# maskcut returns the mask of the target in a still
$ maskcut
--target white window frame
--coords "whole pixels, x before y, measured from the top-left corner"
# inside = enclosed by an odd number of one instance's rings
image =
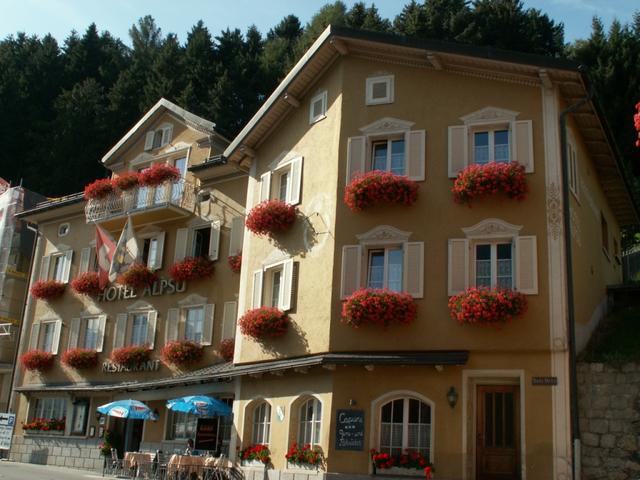
[[[40,322],[40,325],[38,343],[38,349],[47,352],[53,352],[55,346],[56,326],[58,320],[44,320]],[[49,327],[52,329],[51,334],[51,344],[50,348],[45,348],[45,332]]]
[[[516,263],[514,242],[515,238],[505,238],[501,239],[490,239],[485,240],[481,239],[474,240],[471,244],[471,252],[470,256],[471,268],[470,270],[472,275],[471,282],[472,286],[477,286],[477,247],[481,245],[489,245],[491,250],[490,255],[490,259],[491,265],[490,269],[491,273],[491,284],[488,288],[497,288],[498,284],[497,279],[497,246],[503,244],[509,244],[511,248],[511,285],[508,287],[500,287],[505,288],[514,289],[516,277],[515,266]]]
[[[263,293],[263,302],[264,306],[278,308],[282,305],[284,300],[283,296],[284,292],[283,286],[284,278],[284,265],[281,263],[264,268]],[[279,281],[278,296],[276,304],[274,304],[274,285],[275,283],[274,278],[278,273],[279,277]]]
[[[100,337],[101,331],[100,327],[101,319],[101,315],[93,315],[91,316],[86,316],[80,317],[80,329],[78,341],[78,346],[81,348],[86,348],[96,350],[100,341]],[[87,335],[89,322],[95,322],[97,325],[97,329],[95,339],[95,346],[91,347],[87,347]]]
[[[474,126],[469,129],[470,140],[469,138],[470,151],[469,154],[470,164],[475,164],[484,165],[487,163],[497,161],[495,158],[495,133],[499,131],[507,131],[508,138],[508,142],[507,146],[509,155],[507,161],[501,160],[498,163],[508,163],[512,161],[513,149],[513,137],[512,124],[497,122],[493,124],[480,126],[481,125]],[[475,155],[475,135],[481,133],[488,133],[488,158],[487,162],[483,163],[476,162]]]
[[[30,418],[33,419],[41,418],[51,420],[59,420],[67,417],[68,398],[64,397],[40,397],[35,399],[33,410]],[[58,412],[61,414],[57,416],[53,414]]]
[[[65,251],[61,251],[50,254],[49,262],[49,279],[59,282],[65,283],[65,271],[68,267],[66,265],[67,260]],[[61,274],[61,278],[56,278],[56,261],[59,257],[61,260],[60,267],[62,271]]]
[[[567,144],[568,178],[569,189],[578,203],[579,203],[579,184],[578,161],[578,157],[576,145],[571,138]]]
[[[365,103],[369,106],[374,105],[389,104],[394,102],[394,82],[395,84],[394,75],[390,74],[388,75],[381,75],[368,77],[365,84],[366,96]],[[378,84],[383,82],[386,86],[386,97],[374,98],[373,95],[373,91],[374,85]]]
[[[379,288],[388,289],[389,287],[389,252],[393,250],[399,250],[402,252],[401,277],[401,287],[399,292],[404,292],[405,288],[405,281],[404,277],[405,273],[405,266],[404,264],[406,252],[406,244],[402,243],[397,244],[380,246],[370,246],[366,248],[365,283],[367,288],[374,288],[369,286],[371,271],[371,259],[373,253],[383,251],[384,255],[383,274],[383,286]]]
[[[327,104],[328,98],[327,91],[325,90],[316,95],[310,100],[309,109],[309,123],[313,124],[317,122],[326,118]],[[317,102],[321,102],[321,111],[318,115],[314,115],[314,106]]]
[[[287,162],[272,171],[271,180],[271,199],[282,200],[288,204],[292,194],[291,190],[292,188],[292,162]],[[282,177],[286,174],[285,200],[280,198]]]
[[[197,343],[202,344],[204,339],[205,331],[204,332],[205,324],[205,304],[198,305],[192,305],[186,306],[181,308],[184,319],[184,334],[183,336],[185,340],[189,340]],[[200,339],[198,340],[192,338],[188,338],[189,318],[189,311],[194,310],[201,310],[200,327]]]
[[[428,423],[430,432],[429,437],[429,453],[427,461],[432,462],[433,460],[434,436],[435,432],[434,423],[434,407],[433,403],[423,398],[409,395],[396,395],[398,396],[388,397],[378,402],[377,409],[377,433],[376,446],[378,450],[381,450],[382,432],[382,410],[385,405],[397,400],[403,400],[403,419],[402,423],[403,429],[401,451],[404,452],[409,448],[408,443],[409,419],[409,400],[416,400],[428,406],[430,410],[430,423]]]
[[[272,411],[271,406],[265,399],[255,405],[252,412],[252,429],[251,436],[253,445],[260,444],[269,446],[270,442],[271,426],[271,419]]]
[[[321,436],[322,432],[322,416],[323,412],[322,403],[318,398],[312,396],[305,399],[298,408],[298,423],[297,440],[299,445],[309,444],[313,447],[321,444],[322,440]],[[308,403],[313,402],[311,418],[303,418],[303,411],[306,415]],[[305,438],[304,438],[308,432],[310,437],[309,441]],[[317,438],[317,442],[313,441]]]
[[[165,440],[169,441],[180,440],[185,440],[189,438],[195,439],[195,435],[197,430],[197,422],[198,418],[197,416],[182,412],[177,412],[167,409],[167,418],[165,432]],[[184,424],[184,435],[176,435],[176,426],[179,424]],[[193,432],[187,430],[191,426],[193,426]]]
[[[128,321],[127,330],[125,333],[125,346],[142,346],[147,344],[146,338],[148,338],[150,325],[149,326],[149,321],[151,310],[139,310],[137,311],[133,311],[128,313]],[[136,315],[145,315],[146,322],[145,333],[145,340],[141,343],[133,343],[134,329],[134,321]]]
[[[404,134],[395,133],[382,137],[374,137],[370,138],[368,156],[369,156],[368,163],[368,171],[374,171],[374,165],[375,157],[374,153],[376,145],[386,143],[387,147],[386,163],[383,171],[391,172],[392,158],[392,145],[394,141],[403,141],[403,172],[395,175],[406,175],[407,171],[407,146],[406,135]]]
[[[212,239],[211,224],[209,223],[205,223],[198,225],[191,227],[191,242],[188,256],[194,257],[198,256],[207,257],[208,259],[208,253],[211,243]],[[209,244],[206,248],[207,253],[204,255],[196,255],[196,232],[200,230],[209,230]]]
[[[140,241],[140,259],[149,269],[156,270],[160,270],[162,267],[164,252],[165,231],[159,231],[157,232],[140,233],[138,237]],[[146,260],[142,258],[144,254],[144,244],[147,239],[150,243],[149,254]],[[156,251],[155,256],[150,255],[151,253],[151,246],[155,239],[156,245]],[[158,260],[158,264],[155,264],[156,260]]]

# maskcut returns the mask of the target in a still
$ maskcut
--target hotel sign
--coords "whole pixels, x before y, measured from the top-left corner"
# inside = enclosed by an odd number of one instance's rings
[[[105,373],[137,372],[143,372],[158,371],[160,367],[160,360],[150,360],[148,361],[139,363],[131,367],[126,367],[115,363],[110,361],[103,362],[102,367],[102,372]]]
[[[158,279],[152,286],[144,288],[141,292],[129,287],[118,285],[113,285],[106,288],[97,296],[98,302],[134,299],[142,297],[154,296],[158,296],[166,294],[183,293],[186,289],[186,281],[178,282],[171,279]]]

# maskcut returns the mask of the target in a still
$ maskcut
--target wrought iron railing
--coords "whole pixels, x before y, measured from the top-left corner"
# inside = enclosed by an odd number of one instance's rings
[[[177,182],[167,182],[155,187],[147,187],[141,186],[125,191],[115,193],[101,199],[91,199],[87,201],[85,208],[86,222],[99,221],[141,211],[173,205],[192,212],[195,206],[196,188],[194,184],[183,179]]]

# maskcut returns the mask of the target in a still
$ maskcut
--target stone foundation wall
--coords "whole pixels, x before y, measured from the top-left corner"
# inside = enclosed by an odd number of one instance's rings
[[[98,448],[99,439],[74,438],[42,435],[32,435],[19,436],[13,436],[9,459],[18,462],[60,466],[97,471],[102,471],[103,465],[103,459]]]
[[[599,363],[580,363],[578,367],[578,386],[581,436],[582,440],[582,480],[634,480],[640,478],[640,393],[640,364],[626,364],[620,367],[615,367]]]

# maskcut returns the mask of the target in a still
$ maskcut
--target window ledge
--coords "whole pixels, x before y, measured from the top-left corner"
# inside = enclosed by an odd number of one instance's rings
[[[36,431],[23,430],[23,432],[25,436],[41,437],[58,437],[65,436],[65,432],[63,431],[46,431],[34,430]]]
[[[315,118],[310,120],[310,125],[316,124],[317,123],[327,118],[327,117],[326,113]]]
[[[422,477],[425,475],[423,470],[394,467],[387,469],[376,469],[375,476],[394,477]]]

